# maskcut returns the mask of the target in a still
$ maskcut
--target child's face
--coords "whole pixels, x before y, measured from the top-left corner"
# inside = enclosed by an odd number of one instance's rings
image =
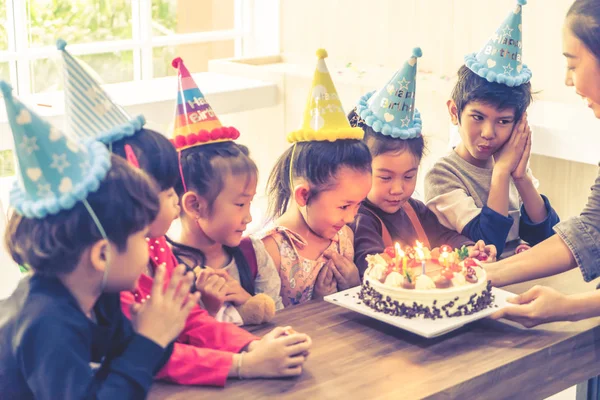
[[[328,190],[322,192],[309,199],[308,205],[305,207],[304,217],[311,230],[321,237],[328,239],[332,239],[345,225],[350,223],[354,220],[361,202],[365,199],[371,187],[371,175],[369,172],[359,171],[346,167],[341,167],[335,178],[336,183],[334,187]]]
[[[567,71],[565,80],[565,84],[575,88],[577,94],[583,98],[589,108],[593,110],[596,118],[600,118],[600,79],[597,78],[600,76],[600,64],[598,60],[577,37],[572,32],[567,23],[563,30],[563,53],[567,60]]]
[[[238,246],[246,227],[252,220],[250,212],[250,205],[256,193],[257,181],[256,176],[249,176],[244,174],[238,175],[228,174],[224,180],[223,188],[213,203],[212,209],[206,217],[201,217],[198,221],[199,226],[207,236],[214,241],[230,247]]]
[[[126,290],[130,290],[134,288],[140,275],[145,271],[148,264],[149,256],[148,248],[146,238],[148,234],[148,229],[144,229],[129,236],[127,240],[127,246],[124,252],[119,252],[116,246],[111,243],[108,257],[109,263],[108,277],[105,291],[116,292]]]
[[[173,221],[178,217],[180,212],[179,199],[174,189],[170,187],[170,189],[159,192],[160,207],[158,215],[149,227],[149,237],[160,237],[165,235],[169,229]]]
[[[387,213],[392,214],[398,211],[414,192],[417,181],[417,175],[420,160],[408,151],[386,153],[381,154],[373,158],[372,167],[373,171],[372,186],[367,198],[379,208]]]
[[[510,137],[512,131],[515,124],[515,111],[510,109],[506,110],[499,110],[493,106],[478,102],[472,102],[467,104],[464,109],[459,122],[456,105],[451,99],[448,103],[448,107],[453,123],[459,127],[459,131],[461,138],[461,142],[457,148],[457,153],[467,161],[474,165],[485,166],[492,157],[506,142]]]

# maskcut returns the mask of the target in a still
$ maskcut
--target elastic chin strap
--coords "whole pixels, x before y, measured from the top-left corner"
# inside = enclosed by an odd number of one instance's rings
[[[182,168],[181,159],[181,151],[178,151],[178,164],[180,176],[182,183],[182,185],[184,190],[183,194],[187,192],[187,187],[185,181],[183,172]]]
[[[290,159],[289,172],[289,177],[290,191],[290,195],[293,196],[293,191],[294,187],[293,182],[293,163],[297,145],[297,143],[294,143]]]
[[[103,239],[107,240],[108,243],[109,241],[105,231],[96,214],[86,199],[84,199],[83,203],[92,219],[99,231]],[[106,265],[103,276],[101,287],[101,292],[103,292],[106,286],[109,271],[110,263],[110,247],[107,247],[107,251],[106,256],[107,260]]]
[[[125,144],[124,147],[126,158],[129,163],[137,168],[140,168],[138,159],[137,158],[134,152],[132,147],[128,144]]]

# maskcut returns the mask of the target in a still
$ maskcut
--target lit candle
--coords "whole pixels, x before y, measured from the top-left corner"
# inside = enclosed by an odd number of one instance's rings
[[[399,269],[400,267],[400,261],[401,257],[404,257],[404,253],[402,251],[399,243],[397,241],[395,244],[395,263],[396,269]]]
[[[425,275],[425,256],[422,243],[417,240],[416,243],[415,251],[419,260],[421,260],[422,271],[422,275]]]
[[[449,252],[448,254],[445,250],[442,254],[443,264],[443,265],[446,269],[448,266]]]

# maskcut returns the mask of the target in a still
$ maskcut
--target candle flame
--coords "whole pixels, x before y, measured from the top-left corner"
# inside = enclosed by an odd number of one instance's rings
[[[423,250],[421,248],[417,247],[415,247],[415,251],[417,255],[420,260],[424,260],[425,256]]]
[[[405,254],[404,253],[401,249],[401,247],[399,243],[397,241],[395,244],[396,256],[397,258],[404,257]]]
[[[414,247],[414,248],[419,260],[423,260],[425,259],[425,255],[423,249],[423,244],[419,241],[417,239],[416,243],[416,247]]]

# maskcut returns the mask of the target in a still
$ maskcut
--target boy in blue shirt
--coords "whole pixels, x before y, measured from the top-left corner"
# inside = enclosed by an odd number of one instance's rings
[[[527,123],[526,110],[532,100],[530,79],[531,71],[522,63],[521,16],[525,0],[519,0],[519,3],[481,51],[465,57],[466,63],[459,70],[457,83],[447,104],[452,121],[459,129],[461,143],[447,156],[440,159],[425,178],[425,198],[427,206],[434,212],[443,225],[458,232],[474,241],[482,240],[486,243],[495,245],[497,252],[505,257],[514,253],[519,245],[525,242],[534,245],[553,235],[552,227],[560,220],[546,197],[537,192],[537,183],[528,166],[531,149],[531,131]]]
[[[4,82],[0,82],[14,139],[20,178],[11,195],[11,204],[15,211],[8,224],[5,237],[9,251],[17,264],[26,265],[34,272],[22,280],[13,294],[0,303],[0,392],[3,398],[33,399],[144,398],[155,374],[170,356],[170,344],[183,328],[187,316],[198,297],[189,295],[193,277],[183,275],[181,269],[164,289],[164,267],[157,275],[151,297],[133,307],[134,321],[129,321],[121,312],[119,291],[132,289],[147,264],[148,252],[145,238],[147,227],[157,215],[159,205],[156,187],[146,175],[128,165],[126,160],[110,155],[102,143],[93,142],[83,145],[71,140],[12,97],[11,88]]]

